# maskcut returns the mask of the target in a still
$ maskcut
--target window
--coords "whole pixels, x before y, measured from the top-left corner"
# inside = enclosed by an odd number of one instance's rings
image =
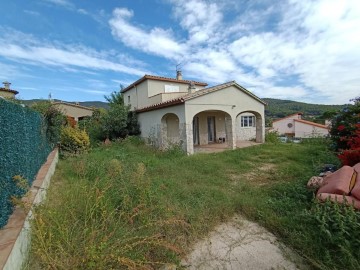
[[[128,104],[130,104],[130,100],[131,100],[129,95],[128,98]]]
[[[173,85],[165,85],[165,93],[178,92],[180,91],[179,86]]]
[[[241,127],[255,127],[255,116],[241,116]]]

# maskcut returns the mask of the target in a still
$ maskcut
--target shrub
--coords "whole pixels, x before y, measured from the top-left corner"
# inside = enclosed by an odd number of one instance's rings
[[[63,127],[61,131],[61,139],[60,150],[64,152],[64,154],[79,154],[89,149],[90,144],[90,140],[88,135],[85,130],[81,130],[78,128],[73,128],[69,126],[65,127]]]
[[[80,127],[85,128],[89,134],[93,145],[98,141],[103,140],[107,138],[114,140],[120,138],[124,138],[128,136],[139,135],[140,133],[140,128],[137,119],[136,112],[130,111],[130,107],[124,105],[123,98],[121,92],[114,92],[104,98],[109,102],[109,110],[105,111],[99,110],[95,110],[92,117],[85,119],[79,123]]]
[[[278,134],[279,136],[278,132],[274,131],[275,132],[269,131],[267,133],[266,131],[265,137],[265,141],[269,143],[278,143],[279,141]]]
[[[354,105],[352,105],[347,108],[345,108],[336,115],[332,120],[332,124],[330,132],[333,142],[333,146],[335,151],[339,152],[338,158],[342,161],[343,165],[354,165],[360,161],[360,97],[354,99]]]
[[[327,201],[324,203],[320,203],[316,202],[311,214],[315,218],[315,223],[319,231],[319,240],[323,247],[324,258],[327,265],[332,266],[333,269],[337,268],[341,265],[343,269],[360,269],[360,261],[358,256],[360,247],[360,212],[356,211],[352,206]]]
[[[45,120],[46,126],[46,134],[48,139],[50,143],[54,146],[59,142],[60,138],[61,127],[66,123],[66,118],[64,114],[52,105],[50,101],[40,101],[35,103],[30,107],[34,110],[41,113]]]

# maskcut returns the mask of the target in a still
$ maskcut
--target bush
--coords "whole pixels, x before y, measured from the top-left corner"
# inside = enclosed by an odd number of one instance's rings
[[[266,132],[265,137],[265,142],[272,143],[279,143],[278,132],[274,131],[276,132],[268,132],[270,131]]]
[[[328,201],[324,203],[320,203],[316,202],[311,214],[315,218],[315,222],[319,233],[319,241],[322,243],[325,262],[334,269],[340,266],[343,269],[360,269],[359,251],[360,249],[360,212],[357,211],[351,206],[344,204],[335,203]]]
[[[109,110],[95,110],[92,117],[83,120],[79,122],[79,126],[85,129],[89,134],[91,140],[91,144],[94,145],[99,141],[102,141],[107,138],[114,140],[120,138],[124,138],[128,136],[139,135],[140,133],[140,128],[137,119],[136,113],[130,110],[129,106],[125,106],[123,102],[123,98],[121,92],[114,92],[109,96],[104,96],[109,103]]]
[[[78,128],[73,128],[69,126],[65,127],[63,127],[61,131],[61,137],[60,150],[64,152],[64,154],[79,154],[84,152],[88,150],[90,146],[90,140],[88,135],[85,130],[81,130]]]
[[[332,124],[330,132],[333,143],[334,148],[339,154],[338,156],[341,161],[343,165],[348,165],[352,166],[360,162],[360,97],[354,99],[354,105],[345,108],[336,115],[332,120]]]
[[[60,140],[60,136],[61,128],[66,122],[66,117],[63,113],[53,106],[52,105],[50,101],[40,101],[35,103],[30,107],[34,110],[41,113],[44,118],[46,125],[46,134],[49,141],[53,146],[57,145]]]

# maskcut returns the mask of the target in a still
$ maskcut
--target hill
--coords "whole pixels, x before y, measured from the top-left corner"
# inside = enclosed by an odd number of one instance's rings
[[[337,111],[345,108],[349,104],[339,105],[332,105],[312,104],[306,103],[287,100],[274,99],[270,98],[262,98],[268,104],[265,109],[265,113],[266,119],[268,123],[273,120],[280,118],[296,113],[301,112],[304,114],[303,117],[312,121],[316,120],[321,123],[321,116],[326,112],[333,111]]]
[[[107,102],[97,101],[85,101],[83,102],[79,102],[78,101],[79,105],[89,107],[101,108],[108,109],[109,107],[108,103]],[[43,99],[34,99],[30,100],[21,100],[25,105],[29,106],[34,103],[36,102],[43,101]],[[56,102],[60,102],[62,100],[55,100],[57,99],[53,100]],[[76,103],[74,102],[68,101],[64,101],[70,103]]]

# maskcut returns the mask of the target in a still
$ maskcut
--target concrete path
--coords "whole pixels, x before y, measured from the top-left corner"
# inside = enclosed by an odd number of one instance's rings
[[[299,257],[290,250],[276,240],[275,236],[257,224],[249,221],[241,216],[235,216],[232,220],[219,226],[205,239],[199,242],[193,247],[193,251],[182,261],[182,265],[185,269],[194,270],[210,270],[214,269],[231,270],[239,270],[243,269],[247,270],[278,269],[309,269]]]
[[[230,150],[232,148],[226,143],[212,143],[214,144],[199,145],[195,145],[194,148],[194,152],[197,153],[208,153],[221,152],[226,150]],[[236,146],[238,148],[243,148],[261,144],[251,141],[237,141]]]

